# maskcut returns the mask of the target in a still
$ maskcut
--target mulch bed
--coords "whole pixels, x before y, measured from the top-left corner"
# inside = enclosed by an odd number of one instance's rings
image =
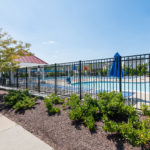
[[[44,141],[51,146],[56,150],[138,150],[142,149],[139,147],[134,147],[120,138],[118,135],[114,134],[109,134],[103,131],[102,127],[103,123],[100,121],[96,123],[97,127],[97,129],[95,133],[91,133],[84,125],[81,125],[77,123],[73,123],[69,118],[67,114],[67,110],[62,110],[61,105],[57,106],[61,108],[61,113],[62,114],[58,115],[49,116],[46,109],[43,101],[42,100],[38,100],[36,105],[34,109],[28,110],[24,112],[17,112],[17,114],[14,110],[6,108],[2,100],[4,94],[8,94],[6,93],[8,92],[0,90],[0,113],[1,113],[10,119],[14,121],[39,138]]]

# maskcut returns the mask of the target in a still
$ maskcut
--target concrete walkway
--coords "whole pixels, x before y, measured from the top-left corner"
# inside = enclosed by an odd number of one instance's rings
[[[15,123],[4,116],[0,114],[0,150],[53,150],[53,148],[52,148],[48,145],[23,128]]]

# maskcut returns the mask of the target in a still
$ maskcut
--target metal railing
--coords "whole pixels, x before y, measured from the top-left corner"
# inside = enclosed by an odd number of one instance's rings
[[[28,89],[32,91],[49,94],[54,93],[59,95],[68,96],[72,94],[76,94],[80,96],[81,100],[87,92],[89,94],[96,99],[98,92],[112,92],[110,91],[122,92],[123,96],[125,99],[127,104],[131,105],[137,108],[140,108],[142,104],[150,105],[150,54],[141,54],[143,55],[138,55],[118,57],[118,69],[120,70],[118,75],[111,75],[111,69],[115,62],[114,58],[101,59],[93,60],[79,61],[66,63],[62,63],[56,64],[24,68],[20,68],[14,72],[8,72],[1,75],[0,83],[2,86],[15,87],[22,89]]]

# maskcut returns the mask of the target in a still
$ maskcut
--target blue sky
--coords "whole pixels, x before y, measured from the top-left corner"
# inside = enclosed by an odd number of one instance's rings
[[[122,56],[146,53],[150,52],[150,0],[0,0],[0,26],[9,33],[16,39],[31,43],[31,51],[37,56],[49,63],[54,63],[74,61],[90,59],[105,58],[112,57],[117,50]]]

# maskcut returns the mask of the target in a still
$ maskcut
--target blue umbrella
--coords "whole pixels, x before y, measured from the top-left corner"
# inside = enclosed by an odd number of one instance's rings
[[[70,77],[66,77],[68,78],[66,79],[68,84],[71,84],[71,78]]]
[[[77,70],[76,65],[74,63],[73,70],[73,71]]]
[[[120,72],[122,76],[123,78],[123,73],[122,66],[119,65],[121,65],[120,62],[120,57],[119,53],[116,53],[114,56],[114,60],[109,73],[109,76],[118,77],[120,77]]]

